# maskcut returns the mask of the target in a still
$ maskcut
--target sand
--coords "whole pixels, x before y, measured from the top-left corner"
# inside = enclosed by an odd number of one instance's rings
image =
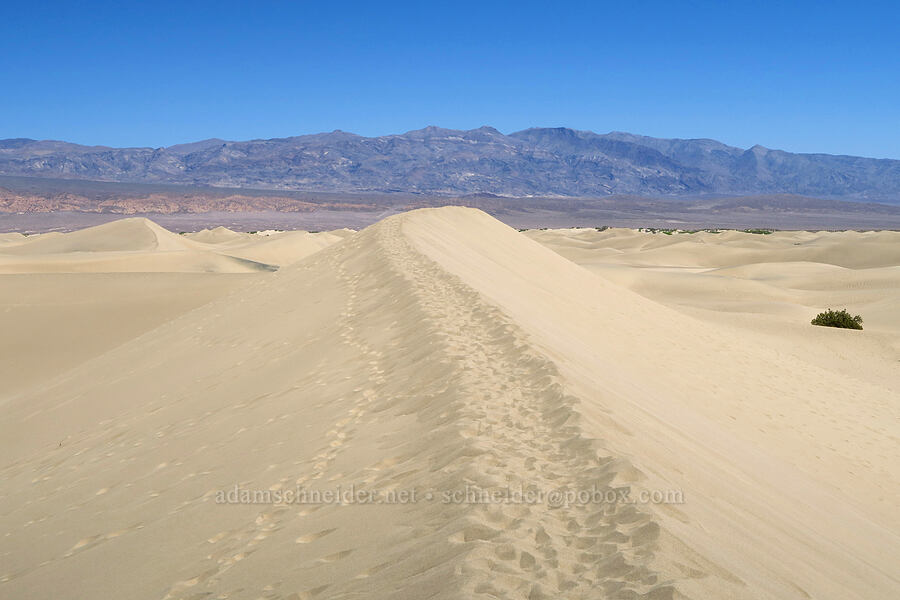
[[[0,313],[4,328],[0,437],[0,597],[253,598],[889,598],[898,595],[900,467],[900,330],[900,233],[655,234],[625,230],[556,230],[519,233],[475,209],[441,208],[396,215],[358,233],[240,232],[213,230],[178,236],[144,220],[125,220],[74,233],[0,240]],[[272,494],[298,491],[371,491],[389,503],[275,502]],[[866,317],[863,332],[812,327],[808,319],[825,306],[845,307]],[[528,490],[538,501],[456,501],[467,490]],[[269,494],[259,503],[228,502],[244,490]],[[559,502],[559,491],[593,493],[591,500]],[[657,495],[661,501],[621,502]]]
[[[52,233],[15,238],[11,233],[0,239],[0,273],[53,273],[184,272],[248,273],[274,270],[293,263],[341,239],[342,231],[333,233],[275,232],[269,235],[258,235],[231,231],[223,227],[180,235],[168,231],[145,218],[128,218],[69,233]]]

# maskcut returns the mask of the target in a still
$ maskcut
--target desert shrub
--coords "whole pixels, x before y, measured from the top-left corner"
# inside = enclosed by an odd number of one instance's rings
[[[609,229],[609,226],[604,226],[606,225],[602,226],[599,226],[594,228],[596,231],[601,232],[605,231]]]
[[[829,309],[818,314],[811,322],[813,325],[822,326],[862,330],[863,319],[860,315],[852,316],[844,309],[837,311]]]
[[[773,230],[765,229],[752,228],[743,230],[744,233],[764,235],[768,235],[773,233]]]

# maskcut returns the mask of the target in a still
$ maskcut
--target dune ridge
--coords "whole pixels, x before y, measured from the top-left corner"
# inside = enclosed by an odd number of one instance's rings
[[[270,273],[264,273],[108,350],[24,388],[0,393],[2,462],[0,496],[0,594],[11,597],[250,598],[521,598],[887,598],[899,587],[892,560],[900,544],[890,499],[896,497],[896,394],[878,378],[852,385],[813,360],[773,352],[758,338],[736,347],[728,331],[592,273],[476,210],[446,207],[396,215]],[[467,489],[585,490],[636,496],[641,491],[678,490],[684,503],[585,503],[443,502],[443,494]],[[417,491],[414,503],[218,503],[228,490],[332,490]],[[774,374],[773,381],[754,377],[760,369]]]
[[[31,529],[17,531],[13,539],[62,526],[62,515],[41,512],[60,501],[90,516],[55,538],[36,564],[16,555],[3,584],[37,597],[51,594],[62,573],[83,570],[83,591],[103,595],[115,589],[88,561],[125,553],[152,540],[161,545],[156,564],[137,568],[123,590],[135,598],[150,594],[172,572],[165,598],[189,597],[201,590],[240,591],[250,569],[254,581],[278,577],[278,587],[302,597],[355,597],[375,588],[392,597],[462,598],[485,594],[533,598],[581,595],[589,588],[653,598],[671,597],[672,590],[649,566],[656,528],[649,516],[632,506],[561,508],[553,511],[527,506],[422,503],[378,506],[315,506],[299,511],[292,507],[210,506],[213,488],[227,489],[233,482],[254,483],[263,489],[320,482],[446,490],[465,484],[487,486],[520,482],[539,487],[596,485],[608,489],[624,464],[582,435],[553,364],[531,349],[513,324],[479,299],[476,293],[401,242],[396,221],[387,221],[274,275],[270,283],[217,300],[76,368],[48,385],[7,400],[5,408],[15,422],[28,422],[27,434],[8,431],[14,463],[3,470],[5,480],[27,484],[36,461],[42,500],[17,509],[3,498],[5,520],[33,515]],[[255,420],[256,438],[270,441],[269,458],[240,459],[252,450],[238,433],[249,426]],[[306,309],[336,315],[313,339]],[[174,437],[184,453],[160,470],[152,468],[153,457],[170,455]],[[308,449],[288,431],[315,423]],[[310,387],[321,393],[312,405],[301,400]],[[298,360],[294,343],[318,360]],[[144,500],[137,506],[118,501],[133,495]],[[173,526],[185,518],[193,523],[186,529]],[[270,317],[276,309],[284,318],[274,324]],[[330,295],[342,301],[321,306]],[[90,472],[71,467],[87,462]],[[262,475],[255,466],[271,462]],[[94,512],[100,502],[109,512]]]

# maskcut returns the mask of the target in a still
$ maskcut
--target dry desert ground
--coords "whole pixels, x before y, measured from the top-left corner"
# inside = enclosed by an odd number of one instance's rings
[[[450,207],[394,215],[361,231],[240,233],[221,228],[179,236],[144,219],[125,219],[67,234],[0,234],[0,598],[257,599],[655,599],[891,599],[900,592],[900,232],[655,233],[623,229],[513,230],[478,210]],[[824,308],[845,308],[864,317],[864,331],[814,327],[809,320]]]

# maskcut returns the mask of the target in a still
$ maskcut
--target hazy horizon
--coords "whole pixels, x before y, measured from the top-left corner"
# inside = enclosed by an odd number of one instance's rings
[[[795,154],[819,154],[835,156],[848,156],[881,160],[900,160],[900,158],[867,156],[854,154],[816,151],[799,152],[760,143],[743,146],[736,145],[715,137],[667,137],[645,133],[615,129],[600,131],[562,125],[533,125],[519,129],[503,130],[486,123],[475,127],[463,128],[446,127],[432,123],[408,130],[367,135],[339,128],[326,131],[315,131],[277,135],[269,137],[254,137],[242,139],[213,136],[201,139],[184,139],[161,147],[148,144],[139,144],[131,146],[114,146],[106,144],[90,144],[68,139],[56,138],[37,138],[28,136],[2,137],[0,141],[15,139],[26,139],[38,142],[58,142],[71,143],[88,147],[133,148],[168,148],[213,140],[219,140],[229,143],[276,140],[335,133],[345,133],[369,139],[401,136],[433,127],[441,129],[460,131],[473,131],[487,127],[495,130],[504,135],[509,135],[530,129],[567,129],[580,132],[594,133],[598,135],[625,134],[648,138],[693,141],[709,140],[745,150],[758,146],[771,150],[787,152]]]

